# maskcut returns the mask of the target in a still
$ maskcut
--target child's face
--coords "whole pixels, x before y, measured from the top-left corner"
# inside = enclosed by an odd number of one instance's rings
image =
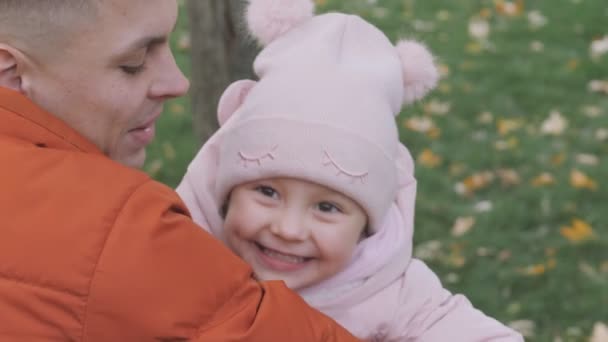
[[[365,212],[356,202],[345,196],[326,187],[305,181],[287,178],[274,178],[243,184],[235,187],[231,193],[224,229],[229,247],[242,258],[251,265],[259,280],[284,280],[289,288],[300,289],[322,281],[341,270],[349,260],[363,232],[367,219]]]

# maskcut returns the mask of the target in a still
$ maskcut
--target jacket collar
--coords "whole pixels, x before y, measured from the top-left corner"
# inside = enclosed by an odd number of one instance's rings
[[[103,154],[95,145],[54,115],[47,112],[35,104],[21,93],[6,88],[0,87],[0,135],[9,136],[16,139],[28,141],[34,144],[47,147],[72,150],[77,150],[82,152],[98,154]]]

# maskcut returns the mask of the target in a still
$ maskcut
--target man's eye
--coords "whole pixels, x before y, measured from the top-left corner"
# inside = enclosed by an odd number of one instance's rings
[[[320,202],[318,205],[318,209],[323,212],[331,213],[338,212],[342,212],[340,208],[336,205],[330,202]]]
[[[135,75],[143,71],[145,67],[145,64],[142,63],[142,64],[134,66],[122,66],[120,67],[124,73],[128,74],[129,75]]]
[[[257,186],[255,190],[259,192],[265,196],[275,198],[279,195],[278,194],[272,187],[266,186]]]

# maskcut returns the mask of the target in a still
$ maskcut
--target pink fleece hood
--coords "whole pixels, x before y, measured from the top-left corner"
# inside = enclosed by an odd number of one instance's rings
[[[318,287],[333,288],[363,280],[382,269],[388,282],[406,267],[411,256],[415,194],[414,164],[408,150],[400,143],[395,118],[400,113],[402,106],[421,98],[437,84],[438,76],[432,56],[424,46],[414,41],[401,41],[395,47],[381,31],[358,16],[335,13],[313,16],[313,3],[308,0],[251,0],[247,14],[250,31],[266,46],[255,60],[254,69],[260,81],[242,80],[231,84],[222,96],[218,108],[218,117],[221,127],[195,157],[178,189],[197,222],[223,240],[223,222],[219,212],[231,190],[237,185],[259,179],[278,177],[299,178],[329,187],[346,195],[358,202],[366,210],[373,235],[360,243],[349,266],[345,270],[310,290],[302,290],[302,296],[313,301],[311,293],[317,293]]]

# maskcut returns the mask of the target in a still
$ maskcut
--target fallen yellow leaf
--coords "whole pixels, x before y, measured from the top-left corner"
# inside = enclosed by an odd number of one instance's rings
[[[439,138],[441,135],[441,129],[435,126],[434,126],[426,133],[428,137],[434,140]]]
[[[520,120],[510,119],[499,119],[497,123],[497,129],[500,135],[504,136],[505,135],[521,127],[522,124]]]
[[[147,173],[152,177],[156,177],[163,167],[164,162],[160,159],[155,159],[145,168]]]
[[[177,44],[177,48],[181,51],[188,51],[191,47],[191,37],[189,33],[183,33],[178,37]]]
[[[445,82],[440,82],[437,88],[440,93],[445,94],[450,94],[452,91],[452,87],[449,83]]]
[[[185,111],[185,109],[183,105],[179,103],[173,102],[169,107],[169,111],[170,113],[175,115],[176,116],[181,116]]]
[[[486,111],[479,114],[478,119],[479,122],[483,124],[488,124],[492,123],[494,119],[492,113]]]
[[[449,172],[451,176],[460,176],[466,169],[466,168],[465,164],[456,162],[449,166]]]
[[[450,73],[450,69],[448,65],[443,63],[439,63],[437,66],[439,73],[441,77],[447,77]]]
[[[462,253],[463,247],[462,245],[458,244],[453,244],[449,247],[451,251],[447,258],[447,263],[457,268],[459,268],[465,265],[466,263],[466,259]]]
[[[461,87],[460,87],[463,92],[468,94],[469,92],[470,94],[473,89],[473,85],[471,83],[467,82],[463,82],[462,84],[461,82]]]
[[[566,154],[562,153],[558,153],[560,154],[553,155],[551,158],[551,164],[555,166],[558,166],[562,164],[566,159]]]
[[[500,0],[496,0],[495,3],[496,9],[499,14],[507,16],[515,16],[519,15],[523,12],[524,8],[524,0],[517,0],[516,2],[510,1]]]
[[[489,185],[494,179],[494,173],[487,171],[476,173],[468,177],[462,181],[464,187],[465,193],[469,194],[485,187]]]
[[[608,129],[600,128],[598,128],[595,133],[595,139],[599,141],[603,141],[608,140]]]
[[[536,325],[534,321],[528,320],[519,320],[511,322],[507,325],[513,329],[517,331],[525,337],[527,338],[531,338],[535,336]]]
[[[423,106],[426,113],[440,115],[444,115],[448,113],[450,111],[451,105],[449,102],[441,102],[437,100],[432,100]]]
[[[490,32],[490,26],[487,20],[482,18],[474,17],[469,20],[468,28],[469,34],[472,38],[480,40],[488,39],[487,38]]]
[[[558,110],[554,110],[550,112],[549,116],[541,125],[540,131],[544,134],[557,136],[562,134],[568,126],[568,122],[562,114]]]
[[[580,164],[591,166],[595,166],[598,165],[599,161],[599,157],[596,156],[591,154],[579,154],[577,155],[576,156],[576,161]]]
[[[453,226],[451,231],[453,236],[458,237],[462,236],[471,230],[471,229],[474,225],[476,221],[474,217],[470,216],[466,217],[461,217],[457,218]]]
[[[508,186],[512,186],[516,185],[520,183],[520,177],[516,170],[512,169],[499,169],[495,172],[501,181],[501,184],[506,187]]]
[[[519,145],[519,140],[515,137],[510,137],[509,139],[505,140],[497,140],[494,145],[495,149],[501,151],[507,150],[511,150],[515,148]]]
[[[445,10],[441,10],[436,13],[436,18],[441,21],[446,21],[450,19],[451,15],[449,11]]]
[[[418,258],[422,260],[429,261],[438,259],[439,257],[443,255],[441,242],[436,240],[431,240],[420,243],[416,246],[414,251],[414,255]]]
[[[544,263],[538,263],[540,264],[536,264],[528,266],[524,268],[520,269],[520,273],[527,276],[537,276],[545,273],[547,268],[546,267]]]
[[[528,21],[531,28],[536,29],[537,29],[546,25],[548,21],[546,17],[539,11],[538,10],[534,10],[529,12],[528,13]]]
[[[466,45],[466,52],[470,53],[471,54],[477,54],[481,53],[482,49],[482,47],[480,43],[476,42],[471,42]]]
[[[477,203],[474,205],[474,209],[475,211],[480,213],[487,212],[491,211],[493,209],[493,205],[491,201],[484,200],[486,201],[481,201]]]
[[[534,52],[540,52],[544,50],[544,45],[541,41],[535,40],[530,43],[530,50]]]
[[[427,133],[432,130],[436,128],[435,124],[431,118],[425,117],[414,117],[407,119],[404,123],[405,128],[417,132],[423,133]]]
[[[590,53],[592,58],[596,60],[600,58],[604,54],[608,53],[608,35],[605,35],[603,38],[594,40],[591,44],[590,49]]]
[[[163,142],[162,144],[163,156],[168,160],[173,160],[175,159],[177,154],[176,153],[175,149],[171,143],[169,142]]]
[[[578,266],[579,271],[584,275],[591,280],[596,280],[600,279],[600,275],[599,275],[597,270],[590,264],[586,262],[580,262]]]
[[[596,92],[601,93],[608,94],[608,81],[600,80],[591,80],[588,84],[588,90],[592,92]]]
[[[490,18],[492,15],[492,11],[488,8],[482,8],[479,13],[479,16],[483,18]]]
[[[582,172],[576,169],[571,171],[570,178],[570,182],[573,187],[579,189],[586,189],[594,191],[597,190],[598,186],[596,182],[591,178]]]
[[[434,168],[440,165],[442,161],[442,158],[431,150],[427,148],[422,151],[418,157],[418,161],[420,164],[429,168]]]
[[[584,115],[591,118],[595,118],[601,116],[603,113],[601,107],[594,105],[587,105],[589,106],[584,106],[582,109]]]
[[[608,326],[601,322],[596,322],[593,327],[593,331],[591,336],[589,342],[607,342],[608,340]]]
[[[561,227],[560,232],[561,235],[570,241],[575,243],[591,239],[595,234],[591,226],[586,222],[580,219],[573,219],[571,226],[565,226]]]
[[[532,180],[531,183],[533,186],[538,187],[544,186],[551,185],[555,183],[554,177],[550,174],[546,172],[543,172]]]
[[[579,61],[576,59],[570,59],[567,63],[566,68],[571,71],[573,71],[577,69],[579,64]]]
[[[506,249],[502,250],[501,250],[498,255],[498,260],[503,261],[503,262],[511,258],[512,254],[513,253],[509,250]]]

